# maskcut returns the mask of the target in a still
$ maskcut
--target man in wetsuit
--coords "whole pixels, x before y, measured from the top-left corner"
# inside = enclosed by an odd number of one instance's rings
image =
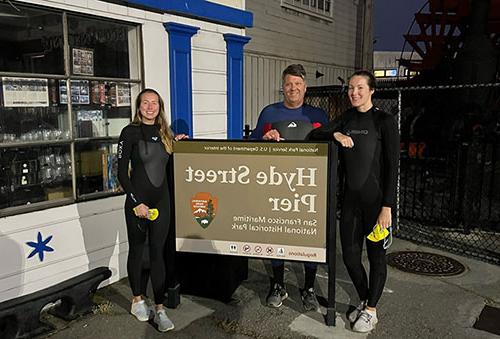
[[[378,321],[376,310],[376,306],[381,296],[387,276],[386,259],[386,251],[382,241],[374,242],[365,239],[372,230],[378,223],[382,229],[392,226],[392,212],[395,210],[399,155],[399,135],[397,123],[393,116],[374,107],[371,98],[375,88],[375,77],[367,71],[358,71],[350,77],[348,93],[353,108],[347,111],[338,119],[327,126],[313,131],[310,139],[334,139],[341,147],[341,159],[345,173],[345,184],[340,227],[340,231],[343,259],[360,299],[360,305],[347,316],[353,324],[353,331],[370,332]],[[365,240],[370,267],[369,280],[361,261],[363,244]]]
[[[305,80],[306,72],[301,64],[292,64],[283,71],[282,78],[282,86],[284,97],[283,101],[269,105],[262,110],[259,116],[257,124],[250,137],[252,139],[259,139],[279,141],[284,139],[291,140],[304,140],[311,130],[327,123],[328,121],[326,113],[321,109],[304,104],[304,98],[307,86]],[[268,306],[275,307],[280,307],[288,295],[284,286],[284,260],[272,260],[273,277],[269,294],[266,300]],[[318,264],[310,262],[304,262],[305,274],[305,283],[301,294],[303,305],[306,310],[319,310],[319,305],[314,290],[314,284]]]

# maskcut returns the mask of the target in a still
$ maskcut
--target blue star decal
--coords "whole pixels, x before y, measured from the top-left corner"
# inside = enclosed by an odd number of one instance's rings
[[[28,259],[38,254],[39,259],[42,263],[44,259],[44,252],[51,252],[55,250],[51,247],[47,245],[51,240],[53,236],[49,236],[44,240],[42,239],[42,235],[40,231],[39,233],[38,231],[37,242],[26,242],[27,245],[34,248],[30,254],[29,253]]]

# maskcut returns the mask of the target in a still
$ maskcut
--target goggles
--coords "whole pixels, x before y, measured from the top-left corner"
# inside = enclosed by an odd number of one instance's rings
[[[156,220],[159,215],[159,213],[158,209],[154,208],[148,210],[148,219],[152,221]]]
[[[148,210],[148,215],[147,219],[148,219],[152,221],[156,220],[159,215],[159,213],[158,209],[154,208],[152,208]],[[135,211],[136,211],[136,208],[132,209]]]
[[[384,229],[380,228],[382,227],[378,224],[377,223],[370,234],[368,234],[367,239],[373,242],[378,242],[383,240],[383,248],[386,249],[390,247],[392,243],[392,227],[389,227]]]

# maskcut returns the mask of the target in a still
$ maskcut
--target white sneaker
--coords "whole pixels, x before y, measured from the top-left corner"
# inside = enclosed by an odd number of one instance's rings
[[[154,323],[158,325],[158,330],[161,332],[166,332],[175,328],[173,323],[168,317],[166,313],[165,309],[160,309],[155,312]]]
[[[139,321],[144,322],[148,321],[149,319],[149,314],[150,314],[148,305],[146,304],[144,300],[142,300],[138,302],[133,302],[131,306],[131,310],[130,313],[136,317]]]
[[[362,310],[364,310],[366,305],[366,301],[362,301],[348,316],[349,321],[352,323],[356,322]]]
[[[366,310],[362,310],[364,311],[361,311],[358,318],[354,324],[353,327],[353,331],[358,332],[363,332],[361,333],[369,332],[374,329],[378,321],[377,317],[376,312],[370,313]]]

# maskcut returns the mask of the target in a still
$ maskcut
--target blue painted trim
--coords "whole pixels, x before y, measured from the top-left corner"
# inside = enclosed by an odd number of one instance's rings
[[[227,139],[242,139],[243,135],[243,109],[244,105],[243,101],[244,97],[243,67],[244,63],[243,56],[243,46],[250,41],[250,37],[236,35],[234,34],[223,34],[225,42],[226,40],[227,58]]]
[[[214,3],[204,0],[125,0],[129,3],[143,6],[154,10],[158,10],[169,13],[192,17],[236,27],[244,28],[253,26],[253,14],[248,11],[236,9],[231,7]]]
[[[175,134],[184,133],[192,136],[193,129],[192,106],[192,76],[191,53],[191,38],[200,28],[171,22],[163,24],[169,35],[169,60],[170,82],[171,110],[171,114],[172,128]]]

